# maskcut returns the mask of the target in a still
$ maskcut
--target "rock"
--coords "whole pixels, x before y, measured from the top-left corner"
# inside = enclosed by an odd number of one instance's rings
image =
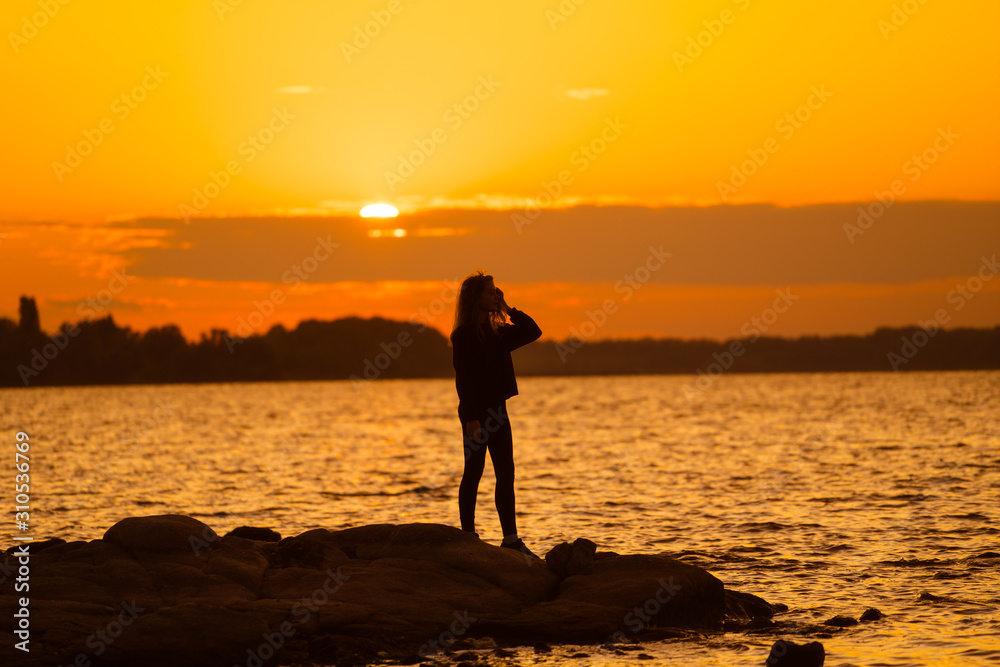
[[[592,573],[567,576],[560,585],[554,599],[534,603],[519,613],[500,618],[485,618],[472,630],[513,641],[557,641],[571,643],[603,643],[623,640],[659,627],[721,627],[725,614],[725,593],[723,583],[704,570],[664,556],[650,555],[609,556],[595,562]]]
[[[331,534],[331,541],[352,558],[371,561],[389,558],[435,562],[451,572],[464,573],[512,594],[525,606],[551,598],[560,579],[539,560],[525,558],[516,551],[492,546],[457,528],[436,524],[405,524],[400,526],[376,525],[344,530]]]
[[[339,635],[327,635],[311,639],[308,643],[308,657],[310,661],[326,665],[335,665],[347,667],[363,667],[380,660],[380,649],[385,648],[376,641],[370,639]]]
[[[622,625],[637,626],[707,627],[721,625],[725,615],[725,591],[722,582],[702,569],[662,555],[624,555],[604,558],[595,562],[592,574],[567,576],[560,585],[558,600],[585,602],[619,609],[623,612]],[[623,617],[628,610],[633,614],[627,618]]]
[[[824,625],[836,627],[848,627],[858,625],[859,621],[851,617],[842,615],[838,615],[823,622]]]
[[[872,621],[879,620],[884,618],[884,614],[879,610],[875,608],[868,608],[863,613],[860,618],[861,621]]]
[[[241,526],[227,533],[226,537],[231,536],[238,537],[249,540],[268,542],[277,542],[281,540],[281,535],[277,532],[270,528]]]
[[[209,604],[227,605],[255,600],[257,596],[252,590],[225,577],[207,573],[204,569],[181,563],[160,562],[148,566],[153,583],[164,602],[164,606],[174,606],[187,603],[202,602]]]
[[[188,667],[214,667],[218,665],[247,664],[251,654],[261,658],[274,653],[273,644],[267,641],[268,627],[262,620],[249,613],[235,611],[223,606],[200,603],[185,603],[137,615],[132,626],[124,629],[119,638],[111,642],[101,664],[140,664],[134,658],[141,655],[143,667],[172,667],[182,664]]]
[[[275,568],[292,567],[303,567],[322,570],[334,569],[339,565],[346,563],[349,559],[343,551],[328,542],[324,543],[324,537],[322,533],[329,533],[323,529],[321,534],[317,535],[320,531],[310,531],[299,536],[286,538],[278,543],[277,548],[270,558],[270,565]]]
[[[190,517],[179,515],[160,515],[162,516],[134,517],[123,519],[110,528],[103,537],[104,541],[118,546],[131,553],[148,552],[156,554],[197,553],[219,539],[218,535],[207,525]]]
[[[734,621],[738,623],[744,623],[762,620],[770,620],[776,611],[786,611],[787,607],[783,605],[773,605],[762,598],[751,594],[725,589],[725,617],[727,621]]]
[[[55,557],[61,562],[83,562],[95,565],[103,564],[115,559],[133,559],[133,555],[121,547],[101,539],[83,543],[71,543],[61,546],[53,547],[38,555],[39,559],[44,560],[51,557]]]
[[[101,586],[107,591],[114,604],[123,600],[134,600],[136,604],[144,608],[157,609],[164,605],[164,601],[160,595],[159,588],[154,582],[152,576],[148,570],[135,560],[127,558],[113,558],[93,568],[94,580],[100,582]]]
[[[484,618],[471,629],[477,635],[481,633],[515,644],[547,641],[582,644],[607,642],[619,634],[623,641],[627,635],[621,630],[624,617],[630,612],[622,607],[596,604],[579,601],[558,599],[551,601],[542,601],[512,615],[500,618]],[[629,629],[636,632],[642,629],[642,622],[638,621]]]
[[[825,650],[822,644],[814,641],[804,645],[800,645],[784,640],[778,640],[773,645],[766,663],[767,667],[822,667],[825,661]]]
[[[255,596],[259,597],[265,571],[269,566],[269,560],[256,547],[251,541],[228,535],[221,539],[216,547],[207,553],[207,561],[204,567],[207,574],[220,576],[253,592]]]
[[[327,663],[361,665],[379,659],[405,660],[450,648],[502,651],[496,640],[530,645],[569,642],[593,644],[628,641],[654,633],[677,637],[675,628],[721,629],[723,619],[767,620],[777,607],[753,595],[725,590],[721,582],[703,569],[660,555],[623,555],[596,551],[596,544],[584,539],[558,545],[541,560],[485,543],[456,528],[435,524],[373,525],[337,531],[317,529],[274,542],[275,531],[243,527],[220,537],[207,525],[188,516],[168,515],[126,518],[108,529],[101,540],[67,543],[53,539],[31,558],[31,666],[87,662],[111,665],[184,665]],[[17,605],[13,590],[0,590],[0,615],[12,614]]]
[[[821,643],[815,641],[800,645],[784,640],[778,640],[772,647],[767,663],[768,667],[822,667],[825,661],[825,649]]]
[[[545,556],[545,561],[550,570],[564,577],[579,574],[588,574],[593,572],[594,557],[596,552],[596,544],[590,540],[579,538],[571,544],[564,542],[551,549]]]
[[[495,640],[490,637],[485,637],[481,638],[467,638],[459,639],[449,648],[454,651],[461,650],[495,650],[498,648]]]
[[[46,549],[53,547],[67,544],[65,540],[60,538],[51,538],[45,540],[35,541],[31,542],[30,550],[32,554],[36,554]],[[7,552],[12,553],[17,547],[8,548]]]

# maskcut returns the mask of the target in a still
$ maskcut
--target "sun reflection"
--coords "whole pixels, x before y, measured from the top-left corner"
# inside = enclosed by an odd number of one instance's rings
[[[407,230],[400,228],[396,228],[394,229],[375,229],[367,231],[370,238],[401,238],[407,236]]]

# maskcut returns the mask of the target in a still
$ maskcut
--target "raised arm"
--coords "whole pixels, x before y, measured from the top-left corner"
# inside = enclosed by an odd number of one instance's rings
[[[525,313],[514,308],[508,308],[507,311],[512,323],[503,327],[500,331],[502,345],[507,351],[511,351],[536,340],[541,336],[542,332],[533,319]]]

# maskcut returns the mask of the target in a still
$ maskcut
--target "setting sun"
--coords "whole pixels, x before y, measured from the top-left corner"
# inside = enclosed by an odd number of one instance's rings
[[[361,217],[368,218],[390,218],[398,216],[398,210],[394,207],[390,205],[382,203],[365,206],[360,212]]]

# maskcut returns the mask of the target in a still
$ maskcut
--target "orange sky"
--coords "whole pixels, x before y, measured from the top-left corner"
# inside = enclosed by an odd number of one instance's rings
[[[109,296],[101,310],[136,328],[177,322],[190,338],[212,327],[233,329],[277,288],[288,295],[258,327],[352,314],[406,318],[433,304],[442,308],[431,323],[447,332],[453,307],[441,293],[477,266],[492,270],[514,304],[534,314],[548,337],[563,339],[607,298],[620,306],[595,336],[731,336],[773,301],[775,290],[795,285],[804,296],[771,327],[778,335],[853,333],[925,320],[944,307],[953,326],[1000,324],[1000,281],[985,280],[971,299],[946,301],[1000,249],[996,157],[1000,144],[995,114],[1000,105],[1000,5],[991,2],[909,3],[864,1],[813,3],[736,0],[683,3],[510,2],[502,4],[355,2],[234,3],[218,1],[59,3],[11,1],[0,10],[7,42],[0,66],[8,90],[0,214],[0,315],[15,318],[20,294],[37,297],[45,329],[98,310],[79,304]],[[661,244],[672,256],[628,300],[614,286]],[[340,246],[296,287],[282,273],[309,255],[324,234]],[[857,236],[858,204],[890,196],[898,202]],[[393,222],[361,220],[356,212],[372,202],[389,202],[404,213]],[[983,202],[980,208],[940,211],[933,201]],[[122,266],[132,279],[113,295],[108,286]],[[404,229],[406,236],[371,237],[372,228]],[[548,210],[531,220],[533,202]],[[720,255],[729,263],[706,271]]]

